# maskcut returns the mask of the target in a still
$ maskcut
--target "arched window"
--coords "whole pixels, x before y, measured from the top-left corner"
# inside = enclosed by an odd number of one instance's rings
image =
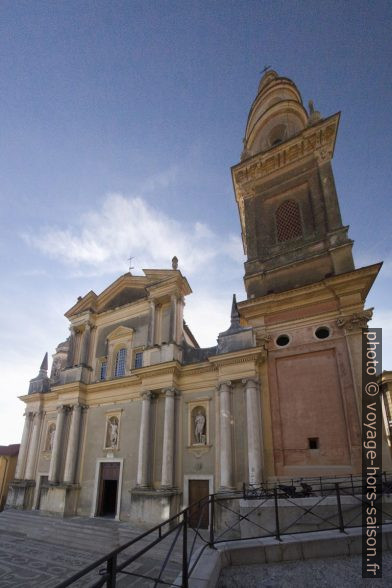
[[[299,206],[294,200],[287,200],[278,207],[275,214],[276,219],[277,239],[280,242],[291,240],[296,238],[302,236],[302,227]]]
[[[286,126],[283,124],[279,124],[274,127],[270,132],[268,138],[270,147],[271,146],[272,147],[284,141],[286,137]]]
[[[117,353],[116,357],[115,366],[115,374],[114,374],[116,377],[125,375],[126,349],[125,348],[121,348]]]

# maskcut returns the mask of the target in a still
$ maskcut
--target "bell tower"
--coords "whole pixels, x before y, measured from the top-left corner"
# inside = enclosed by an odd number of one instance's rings
[[[259,372],[263,448],[264,478],[358,474],[361,470],[361,330],[372,316],[372,309],[364,309],[366,297],[382,264],[355,269],[352,256],[352,242],[348,236],[348,227],[343,225],[331,166],[340,113],[323,118],[310,102],[308,111],[304,108],[299,90],[291,80],[269,70],[262,78],[248,117],[240,163],[232,167],[232,178],[240,215],[243,244],[247,258],[244,277],[247,299],[238,303],[241,325],[253,327],[257,344],[266,351]]]
[[[348,227],[342,223],[331,164],[339,121],[339,113],[323,119],[310,102],[310,113],[304,108],[300,92],[292,81],[270,70],[261,79],[256,97],[251,107],[247,121],[241,162],[232,168],[233,183],[240,214],[243,244],[247,260],[245,264],[245,283],[248,299],[274,292],[279,292],[317,282],[325,278],[354,270],[352,242],[348,237]]]

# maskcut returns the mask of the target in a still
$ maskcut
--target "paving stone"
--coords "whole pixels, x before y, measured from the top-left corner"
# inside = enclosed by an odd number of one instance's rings
[[[74,517],[63,519],[31,511],[6,510],[0,514],[0,588],[53,588],[64,580],[117,547],[139,536],[143,530],[126,523],[103,519],[92,519],[85,517]],[[140,574],[157,577],[174,538],[174,532],[124,570]],[[174,581],[182,569],[182,543],[180,536],[167,563],[162,579],[168,582]],[[119,573],[117,583],[122,588],[129,586],[144,588],[153,586],[154,582]],[[149,544],[150,539],[144,538],[118,556],[119,564]],[[96,570],[74,584],[76,588],[85,588],[97,580],[98,576]],[[194,538],[194,532],[190,530],[188,536],[189,551]],[[195,550],[202,544],[201,539],[196,539]]]

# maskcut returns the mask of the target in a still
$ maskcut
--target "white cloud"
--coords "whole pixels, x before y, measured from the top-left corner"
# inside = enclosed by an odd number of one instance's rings
[[[97,274],[123,272],[127,258],[133,254],[138,268],[147,267],[170,267],[171,258],[175,255],[179,258],[181,269],[190,274],[195,273],[220,256],[239,261],[242,257],[242,247],[240,239],[234,235],[229,235],[224,239],[217,235],[206,225],[198,222],[192,223],[182,223],[172,218],[148,204],[142,197],[126,197],[121,194],[108,194],[98,211],[89,212],[82,216],[76,225],[67,228],[57,227],[47,227],[38,234],[22,235],[26,241],[46,255],[73,267],[86,269]]]

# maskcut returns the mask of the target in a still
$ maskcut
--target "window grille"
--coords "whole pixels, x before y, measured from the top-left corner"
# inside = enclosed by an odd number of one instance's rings
[[[276,216],[277,238],[279,242],[287,241],[302,236],[302,227],[298,203],[293,200],[287,200],[279,206],[276,212]]]

